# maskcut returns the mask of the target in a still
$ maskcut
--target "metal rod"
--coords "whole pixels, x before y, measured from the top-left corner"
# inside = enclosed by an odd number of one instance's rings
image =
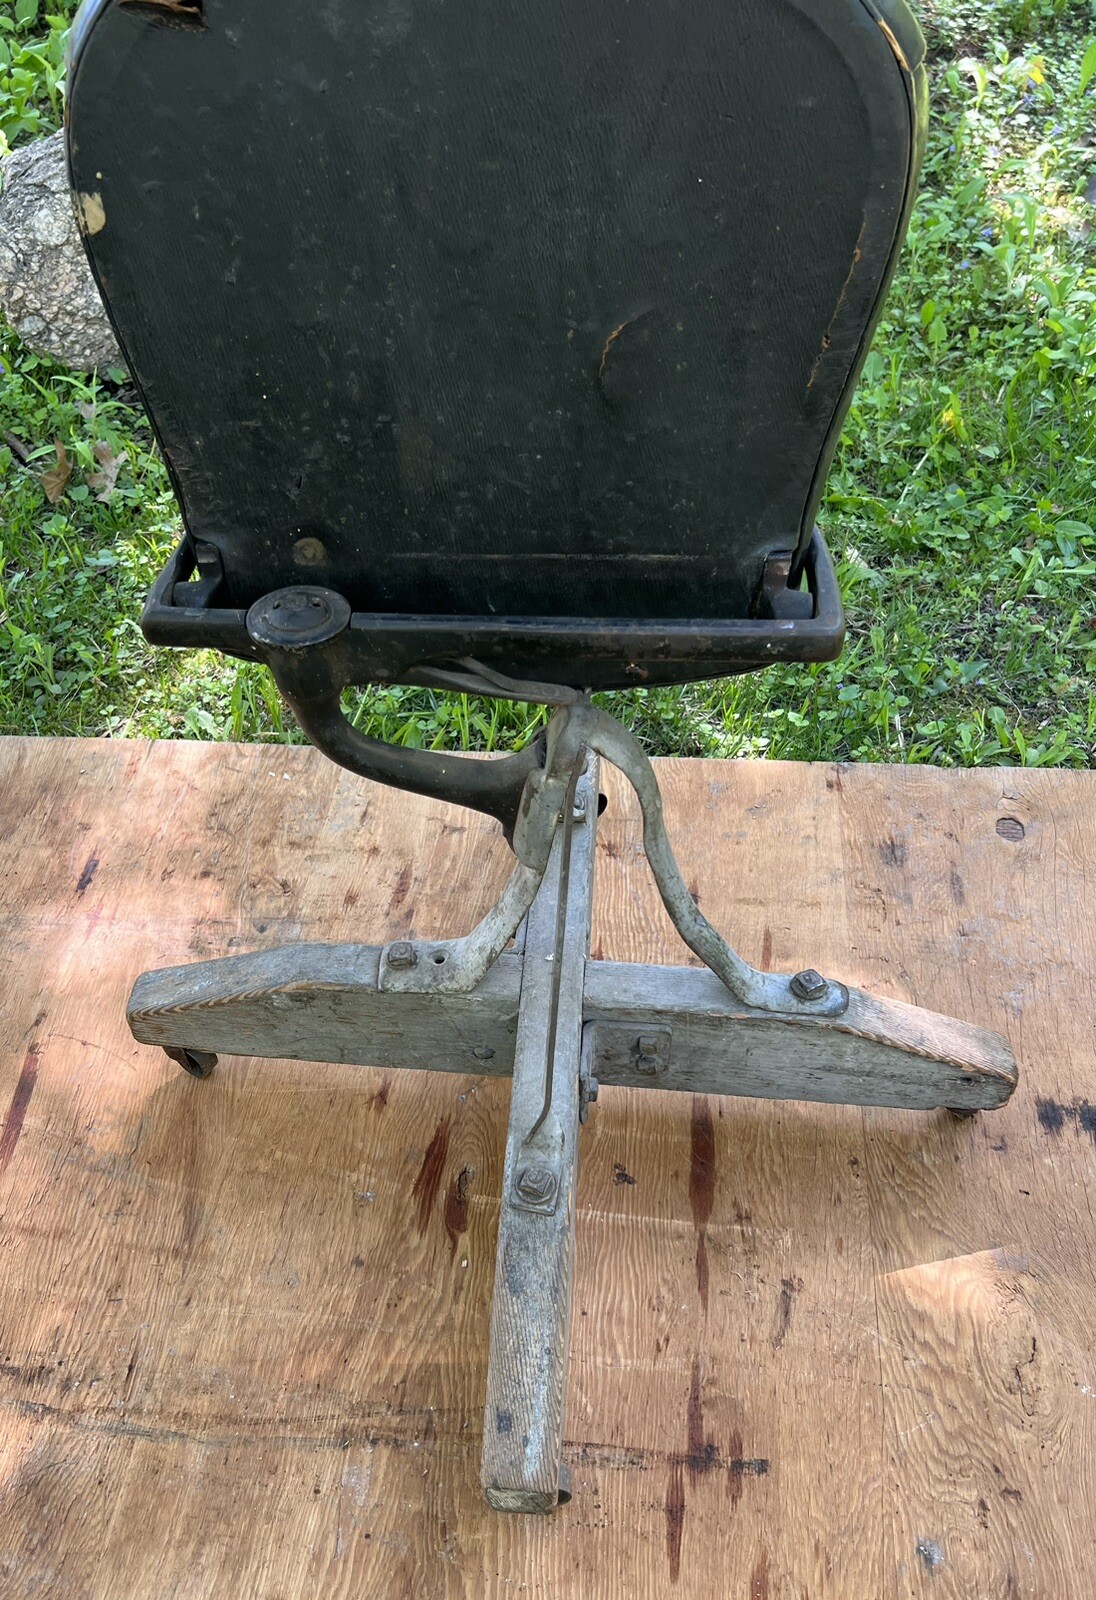
[[[532,1143],[547,1117],[552,1104],[564,949],[567,926],[567,916],[576,797],[579,781],[586,762],[586,748],[579,747],[564,799],[561,823],[559,886],[557,900],[555,933],[553,946],[551,984],[546,1052],[544,1097],[540,1113],[526,1137],[526,1143]]]

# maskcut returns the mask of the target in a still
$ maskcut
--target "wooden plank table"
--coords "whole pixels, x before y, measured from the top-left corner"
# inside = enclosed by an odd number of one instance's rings
[[[567,1449],[576,1498],[552,1518],[506,1517],[484,1507],[476,1481],[508,1082],[236,1058],[199,1083],[127,1035],[122,1005],[140,969],[299,939],[366,940],[463,932],[502,886],[509,857],[487,819],[361,783],[305,748],[10,740],[1,742],[0,1164],[0,1594],[68,1600],[515,1596],[794,1600],[1087,1600],[1096,1589],[1096,1249],[1096,933],[1086,875],[1096,839],[1096,779],[1086,774],[667,761],[659,766],[671,835],[702,908],[750,959],[788,971],[809,963],[860,985],[1004,1031],[1017,1049],[1022,1085],[1006,1110],[973,1119],[605,1089],[583,1135]],[[621,960],[686,962],[646,873],[635,815],[609,773],[610,807],[601,828],[593,954]]]

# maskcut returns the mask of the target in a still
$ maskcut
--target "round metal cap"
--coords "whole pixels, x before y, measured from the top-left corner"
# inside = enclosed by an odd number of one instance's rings
[[[257,600],[247,612],[246,624],[249,635],[257,645],[281,649],[302,649],[326,643],[335,638],[349,626],[351,611],[349,603],[337,592],[318,586],[296,586],[276,590]]]

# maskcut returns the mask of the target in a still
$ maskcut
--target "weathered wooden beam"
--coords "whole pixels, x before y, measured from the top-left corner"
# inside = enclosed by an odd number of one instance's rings
[[[838,1018],[783,1017],[743,1008],[707,969],[588,962],[582,1019],[594,1023],[593,1072],[602,1083],[683,1091],[921,1109],[944,1105],[963,1110],[992,1109],[1007,1100],[1016,1084],[1016,1065],[1007,1041],[994,1033],[900,1002],[879,999],[853,989],[847,1013]],[[380,946],[309,944],[146,973],[136,983],[127,1009],[131,1030],[141,1042],[205,1051],[506,1076],[513,1072],[523,960],[518,954],[504,954],[476,989],[465,995],[395,994],[377,988]],[[641,1055],[637,1041],[657,1036],[653,1053]]]
[[[586,973],[584,1017],[595,1025],[591,1069],[601,1083],[733,1095],[915,1109],[943,1106],[970,1111],[995,1108],[1008,1100],[1018,1080],[1011,1046],[997,1034],[927,1010],[851,989],[848,1010],[840,1017],[791,1017],[741,1007],[716,976],[705,969],[589,962]]]
[[[488,1502],[498,1510],[548,1512],[570,1496],[560,1477],[565,1387],[569,1350],[579,1118],[578,1070],[582,1031],[583,981],[590,931],[597,804],[597,760],[592,757],[578,789],[584,820],[573,828],[569,874],[563,870],[564,838],[557,832],[544,882],[529,914],[499,1224],[485,1411],[481,1479]],[[545,1099],[550,1057],[554,1059],[550,1098]]]
[[[521,956],[504,953],[473,992],[456,995],[390,993],[377,987],[381,947],[352,944],[298,944],[279,949],[147,972],[135,982],[127,1008],[129,1027],[139,1041],[162,1046],[254,1056],[508,1076],[512,1074],[521,978]]]

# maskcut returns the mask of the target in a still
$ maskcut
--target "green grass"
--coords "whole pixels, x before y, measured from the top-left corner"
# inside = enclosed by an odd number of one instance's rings
[[[822,523],[838,560],[851,628],[841,661],[812,668],[778,668],[731,681],[610,698],[653,752],[967,764],[1093,765],[1096,752],[1096,274],[1092,265],[1096,170],[1096,5],[1060,0],[937,0],[920,8],[932,55],[932,128],[920,199],[885,317],[858,389],[829,482]],[[296,737],[264,671],[210,654],[152,651],[142,643],[136,620],[149,582],[178,535],[178,517],[147,426],[120,372],[89,381],[32,356],[0,326],[0,357],[7,371],[0,397],[0,729],[19,732],[283,739]],[[48,131],[60,115],[62,37],[72,6],[20,0],[0,18],[0,130],[11,145]],[[379,736],[420,746],[490,748],[518,743],[541,718],[540,711],[403,688],[358,696],[358,722]],[[63,497],[51,506],[39,479],[55,462],[58,439],[74,467]],[[112,493],[87,483],[106,453],[125,458]]]

